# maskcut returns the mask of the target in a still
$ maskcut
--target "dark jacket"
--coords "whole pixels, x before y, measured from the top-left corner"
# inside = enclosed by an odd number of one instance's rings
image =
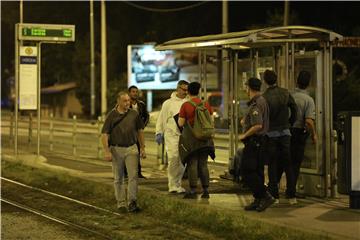
[[[296,119],[297,110],[297,106],[293,98],[290,94],[288,90],[277,86],[269,86],[263,94],[263,95],[267,102],[269,107],[269,131],[281,131],[285,129],[289,129],[291,125],[292,126]],[[289,118],[289,108],[291,113]]]
[[[189,123],[186,123],[181,134],[179,142],[179,153],[181,160],[183,164],[187,163],[187,162],[193,154],[205,152],[213,159],[215,159],[215,150],[214,143],[212,139],[206,140],[200,140],[194,137],[193,133],[188,124]]]
[[[147,110],[146,105],[143,101],[139,100],[137,100],[137,102],[139,114],[144,123],[145,127],[148,124],[149,120],[149,114]]]

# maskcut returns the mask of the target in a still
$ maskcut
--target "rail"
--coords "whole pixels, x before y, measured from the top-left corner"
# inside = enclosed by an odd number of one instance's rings
[[[71,119],[55,118],[52,114],[47,118],[42,118],[40,131],[41,135],[41,148],[51,152],[64,153],[78,157],[101,159],[103,155],[103,151],[101,139],[101,131],[104,121],[100,116],[97,120],[89,120],[79,119],[75,114]],[[34,146],[36,143],[37,123],[36,118],[30,113],[27,115],[19,116],[18,125],[18,140],[19,146]],[[155,121],[151,121],[147,126],[144,131],[147,144],[147,155],[152,155],[156,157],[159,164],[163,165],[167,163],[167,160],[163,145],[158,146],[154,141],[155,129]],[[12,146],[14,142],[15,125],[14,118],[14,114],[10,112],[4,112],[1,117],[1,131],[4,143],[5,141]],[[228,141],[228,134],[222,130],[218,130],[214,140],[217,151],[222,153],[220,153],[223,163],[227,163]],[[6,134],[10,137],[5,138]]]

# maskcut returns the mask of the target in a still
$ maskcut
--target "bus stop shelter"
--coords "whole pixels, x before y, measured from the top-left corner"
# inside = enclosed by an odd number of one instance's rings
[[[295,78],[302,69],[310,72],[312,76],[310,87],[310,95],[314,98],[316,106],[316,128],[318,135],[318,141],[316,145],[307,144],[305,153],[305,157],[298,182],[298,191],[308,195],[324,197],[335,196],[337,192],[336,185],[336,132],[333,128],[332,80],[333,48],[337,42],[342,40],[343,36],[332,31],[321,28],[309,26],[282,26],[280,27],[273,27],[221,34],[176,39],[157,45],[156,50],[163,50],[198,51],[199,77],[202,87],[202,96],[206,96],[207,86],[206,67],[207,51],[216,50],[223,52],[219,58],[228,74],[226,78],[222,79],[224,116],[229,122],[229,170],[232,166],[235,151],[241,144],[238,140],[240,129],[239,123],[246,105],[245,83],[248,78],[254,76],[262,79],[262,73],[267,69],[274,70],[278,75],[278,84],[290,90],[295,89]]]

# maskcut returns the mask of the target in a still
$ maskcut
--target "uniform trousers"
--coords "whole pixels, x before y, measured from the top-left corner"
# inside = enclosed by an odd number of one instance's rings
[[[241,174],[245,182],[251,190],[255,199],[265,198],[266,194],[266,190],[264,184],[264,172],[263,149],[263,137],[259,137],[253,136],[255,137],[250,137],[244,140],[244,146],[241,164]]]

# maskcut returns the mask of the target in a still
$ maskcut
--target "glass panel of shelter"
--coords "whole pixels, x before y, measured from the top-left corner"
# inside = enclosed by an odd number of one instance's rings
[[[281,51],[273,51],[269,50],[262,51],[254,50],[252,55],[251,53],[247,56],[243,54],[244,58],[238,57],[238,92],[237,96],[239,119],[243,117],[247,110],[247,105],[248,97],[246,93],[246,88],[245,84],[247,79],[254,76],[262,80],[262,91],[265,91],[266,85],[263,78],[263,74],[266,69],[275,70],[278,74],[278,81],[280,86],[287,85],[289,90],[293,91],[296,86],[296,80],[298,75],[301,70],[308,70],[311,74],[311,80],[310,85],[307,90],[309,91],[311,97],[315,100],[316,110],[316,130],[318,134],[318,142],[315,146],[311,141],[311,138],[308,138],[306,144],[304,160],[302,164],[302,171],[310,170],[311,173],[322,173],[321,169],[323,161],[322,144],[322,101],[321,97],[316,96],[322,96],[322,53],[319,51],[304,52],[300,51],[295,53],[294,62],[294,82],[287,82],[285,85],[285,69],[286,69],[284,56],[281,55]],[[291,76],[289,72],[288,79]],[[289,67],[291,68],[291,63]]]

